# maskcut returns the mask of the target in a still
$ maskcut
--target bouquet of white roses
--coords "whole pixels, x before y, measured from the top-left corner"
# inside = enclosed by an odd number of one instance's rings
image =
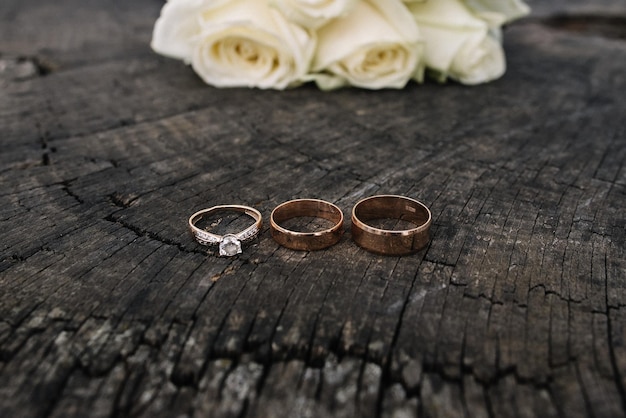
[[[521,0],[169,0],[164,6],[154,28],[151,46],[158,53],[189,62],[198,75],[209,84],[220,87],[252,87],[282,89],[313,80],[322,89],[327,90],[349,85],[370,89],[403,88],[409,80],[423,81],[425,72],[442,82],[449,78],[465,84],[480,84],[504,75],[506,64],[501,42],[502,25],[527,14],[530,8]]]

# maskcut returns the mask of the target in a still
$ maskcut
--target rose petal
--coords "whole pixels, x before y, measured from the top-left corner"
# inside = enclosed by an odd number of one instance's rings
[[[287,19],[304,27],[312,29],[319,28],[334,18],[346,15],[359,0],[271,0],[270,5],[280,11]]]
[[[488,25],[469,11],[460,0],[438,0],[421,3],[406,3],[415,19],[425,40],[425,47],[424,58],[427,67],[442,75],[444,80],[454,59],[464,45],[474,45],[485,37],[488,32]]]
[[[155,23],[151,44],[151,48],[158,53],[172,58],[181,59],[189,62],[192,54],[192,46],[191,39],[199,34],[201,26],[198,20],[199,13],[204,10],[210,10],[218,7],[227,2],[229,0],[170,0],[163,7],[161,11],[160,16]]]
[[[503,23],[507,23],[519,18],[526,16],[530,13],[530,7],[521,0],[465,0],[468,6],[477,13],[498,13],[504,16]]]

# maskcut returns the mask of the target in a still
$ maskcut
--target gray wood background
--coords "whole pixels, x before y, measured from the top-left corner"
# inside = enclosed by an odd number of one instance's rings
[[[626,3],[622,0],[532,1],[533,14],[505,29],[508,71],[501,80],[482,86],[412,84],[403,90],[372,92],[348,88],[327,94],[309,86],[283,92],[238,89],[218,90],[205,85],[184,64],[155,55],[147,45],[163,1],[1,0],[0,19],[0,417],[132,416],[263,417],[354,417],[625,416],[626,399]],[[217,258],[195,243],[185,227],[190,213],[215,204],[237,203],[255,206],[267,217],[274,206],[291,198],[312,197],[333,201],[347,213],[359,198],[380,193],[402,194],[424,201],[432,210],[434,219],[431,244],[413,257],[380,257],[357,248],[347,232],[340,244],[321,252],[299,253],[277,246],[265,225],[258,241],[237,258]]]

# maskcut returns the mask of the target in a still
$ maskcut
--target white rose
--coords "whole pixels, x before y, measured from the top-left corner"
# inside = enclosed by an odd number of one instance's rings
[[[499,78],[504,74],[506,67],[504,52],[497,36],[497,31],[490,30],[489,24],[472,13],[461,0],[438,0],[423,2],[411,2],[406,4],[413,15],[425,40],[425,56],[426,66],[435,73],[440,81],[444,81],[448,77],[465,84],[478,84]]]
[[[300,83],[307,73],[315,48],[315,38],[310,32],[286,20],[282,14],[271,8],[266,0],[219,0],[219,6],[216,1],[196,0],[201,5],[199,9],[186,8],[188,15],[181,16],[182,7],[175,9],[179,15],[173,17],[167,16],[168,10],[164,7],[160,21],[165,22],[156,28],[161,32],[153,39],[164,39],[166,34],[179,34],[183,33],[189,37],[173,37],[166,42],[157,43],[156,51],[161,52],[157,45],[170,45],[169,51],[175,50],[174,46],[181,46],[179,57],[190,61],[194,70],[206,83],[219,87],[253,87],[282,89]],[[182,21],[191,26],[184,28],[180,27]],[[175,0],[179,3],[190,3],[191,1]],[[183,55],[190,52],[190,56]]]
[[[412,77],[419,79],[423,73],[421,37],[417,26],[401,0],[360,0],[348,15],[335,19],[318,30],[318,47],[313,63],[313,73],[311,77],[321,89],[327,90],[340,87],[348,84],[359,87],[372,89],[389,88],[403,88]]]
[[[162,8],[160,16],[155,23],[151,45],[152,49],[158,53],[170,57],[185,60],[188,64],[191,60],[192,54],[192,39],[200,34],[201,29],[200,14],[202,11],[214,9],[229,1],[230,0],[169,0]]]
[[[344,15],[353,7],[357,0],[271,0],[270,4],[280,10],[288,19],[305,27],[315,29],[325,24],[332,19]]]
[[[473,85],[484,83],[501,77],[506,72],[506,61],[504,52],[500,42],[491,32],[479,40],[469,40],[463,49],[461,49],[452,62],[449,72],[450,77],[464,84]]]

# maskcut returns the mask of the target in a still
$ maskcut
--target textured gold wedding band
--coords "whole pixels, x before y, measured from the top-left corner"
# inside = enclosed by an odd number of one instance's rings
[[[423,204],[416,200],[402,196],[392,195],[380,195],[361,199],[352,209],[352,225],[351,230],[352,238],[360,247],[375,253],[385,255],[405,255],[417,252],[428,244],[430,227],[432,218],[430,210]],[[376,228],[366,223],[377,219],[396,219],[406,221],[416,225],[415,228],[400,230],[391,230]]]
[[[271,234],[276,242],[285,247],[296,250],[319,250],[333,245],[339,241],[343,233],[343,223],[344,217],[342,211],[336,206],[326,201],[315,199],[298,199],[283,203],[276,207],[272,212],[270,218],[270,226]],[[333,222],[333,227],[319,231],[311,232],[297,232],[285,228],[280,224],[286,221],[298,217],[310,217],[326,219]]]
[[[219,245],[219,256],[233,256],[242,253],[241,243],[251,240],[257,235],[261,228],[262,224],[262,214],[257,210],[248,206],[236,205],[221,205],[198,211],[189,218],[188,225],[193,236],[200,244],[207,245]],[[205,217],[220,212],[230,212],[241,212],[253,218],[255,222],[251,225],[242,231],[230,234],[220,235],[203,230],[194,225]]]

